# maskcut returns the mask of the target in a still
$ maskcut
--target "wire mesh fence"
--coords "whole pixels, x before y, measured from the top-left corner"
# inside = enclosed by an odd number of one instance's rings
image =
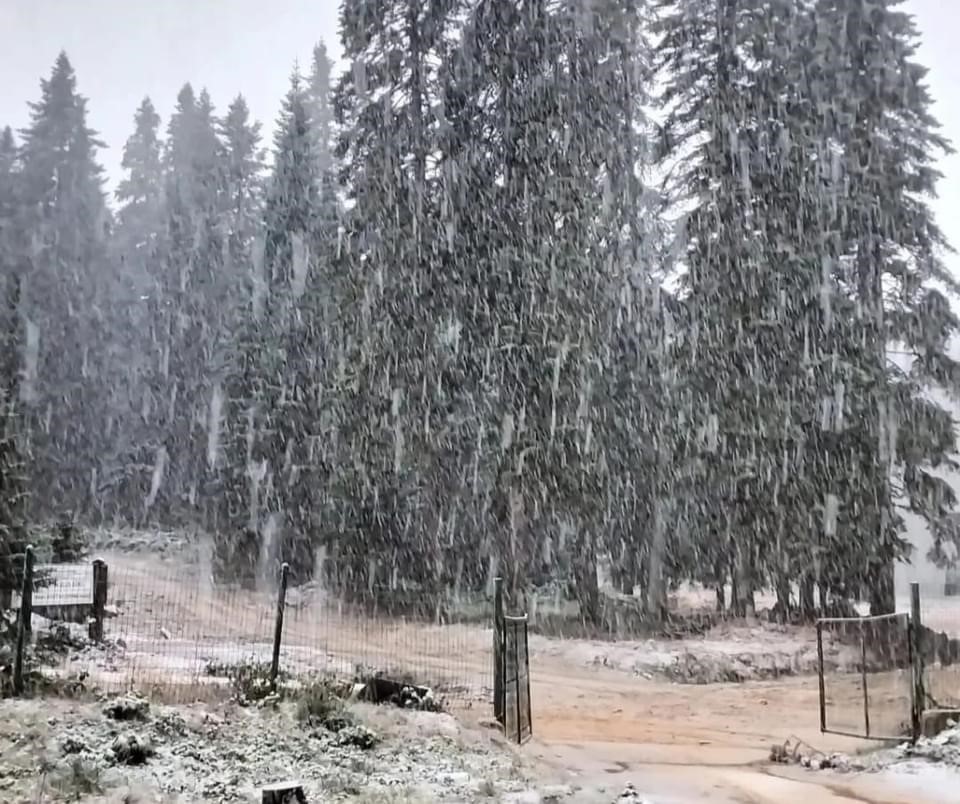
[[[947,584],[940,595],[928,589],[922,600],[922,621],[923,627],[920,642],[922,649],[922,660],[924,675],[925,708],[960,708],[960,597],[945,592],[952,591]]]
[[[817,639],[819,656],[820,714],[821,730],[825,732],[875,739],[900,739],[911,736],[913,725],[914,703],[914,676],[910,616],[905,613],[851,618],[823,618],[817,622]],[[825,671],[823,657],[823,646],[825,633],[859,648],[857,659],[846,668]]]
[[[110,692],[134,688],[182,701],[228,693],[239,667],[269,666],[274,654],[278,607],[277,583],[267,581],[257,590],[213,583],[198,570],[123,557],[112,557],[105,563],[106,591],[97,615],[94,569],[92,563],[36,567],[49,575],[53,582],[33,591],[33,622],[38,632],[64,628],[64,621],[87,632],[102,617],[102,640],[66,655],[56,671],[82,674],[87,684]],[[379,674],[429,687],[448,700],[472,701],[491,697],[493,605],[481,595],[466,599],[447,598],[441,612],[434,598],[417,589],[371,589],[375,603],[353,604],[325,591],[319,583],[286,589],[279,645],[279,670],[283,677],[330,675],[342,678]],[[14,611],[20,606],[19,593],[11,592]]]

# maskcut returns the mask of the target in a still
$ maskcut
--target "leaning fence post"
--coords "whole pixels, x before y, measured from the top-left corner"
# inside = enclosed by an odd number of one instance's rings
[[[89,638],[93,641],[100,642],[104,637],[104,627],[105,611],[108,593],[108,575],[107,564],[101,559],[95,559],[92,565],[93,575],[92,608],[92,618],[88,627]]]
[[[500,576],[494,579],[494,604],[493,653],[494,673],[493,682],[494,704],[494,719],[503,724],[505,717],[504,684],[503,627],[503,580]]]
[[[280,652],[282,636],[285,601],[289,570],[289,565],[285,562],[281,567],[278,595],[272,658],[270,673],[271,688],[275,690],[279,671]]]
[[[25,550],[24,565],[17,633],[16,649],[13,672],[13,688],[16,695],[23,694],[23,667],[28,633],[30,632],[32,615],[32,596],[34,577],[34,555],[32,546],[27,546]]]
[[[923,648],[924,644],[919,583],[910,583],[911,601],[910,630],[911,640],[910,651],[913,688],[912,692],[913,704],[911,715],[912,735],[915,742],[920,736],[922,721],[922,717],[926,702]]]

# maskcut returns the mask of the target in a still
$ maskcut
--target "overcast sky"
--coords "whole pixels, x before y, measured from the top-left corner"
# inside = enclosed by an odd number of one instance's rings
[[[337,30],[338,0],[0,0],[0,125],[24,126],[27,120],[27,102],[38,98],[40,76],[47,76],[59,50],[65,49],[77,72],[79,89],[89,100],[89,121],[110,147],[100,155],[113,183],[118,175],[121,146],[131,131],[133,114],[141,99],[148,94],[166,122],[180,87],[189,80],[197,90],[205,86],[221,112],[237,94],[243,92],[254,116],[270,128],[276,115],[295,59],[307,70],[314,43],[322,39],[336,58],[340,51]],[[916,15],[922,38],[919,60],[930,68],[929,82],[944,132],[960,146],[960,59],[957,54],[957,35],[960,31],[960,0],[907,0],[904,7]],[[954,155],[942,160],[943,179],[936,207],[938,220],[955,245],[960,248],[960,156]],[[960,258],[951,256],[951,265],[960,277]]]

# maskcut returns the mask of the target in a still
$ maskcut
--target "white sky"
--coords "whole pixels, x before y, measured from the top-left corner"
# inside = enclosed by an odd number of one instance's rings
[[[339,0],[0,0],[0,125],[24,126],[28,119],[27,102],[39,98],[39,77],[47,76],[60,48],[67,52],[77,73],[79,89],[89,100],[89,121],[110,147],[99,155],[113,183],[118,175],[122,144],[131,132],[134,111],[144,96],[149,95],[166,123],[180,86],[189,80],[197,90],[206,86],[220,112],[242,91],[255,118],[263,123],[268,136],[296,58],[306,71],[315,41],[323,39],[334,58],[340,54],[337,26]],[[960,59],[957,54],[957,35],[960,31],[960,0],[906,0],[904,7],[915,15],[923,38],[918,59],[930,69],[929,82],[944,133],[960,146]],[[935,208],[940,226],[960,249],[960,155],[945,157],[940,166],[944,176]],[[951,254],[950,264],[960,277],[960,257]]]

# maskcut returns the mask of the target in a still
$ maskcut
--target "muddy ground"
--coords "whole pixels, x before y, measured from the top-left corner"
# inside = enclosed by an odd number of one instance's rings
[[[763,626],[725,626],[696,639],[613,643],[531,637],[531,682],[535,738],[523,748],[509,747],[482,725],[488,716],[492,632],[479,626],[439,626],[353,617],[317,601],[305,601],[287,612],[282,660],[285,668],[350,673],[357,664],[400,668],[444,691],[460,732],[444,744],[456,757],[420,747],[416,731],[383,741],[383,767],[389,767],[390,746],[415,751],[423,766],[404,758],[400,777],[430,784],[433,772],[450,775],[433,801],[616,801],[629,782],[651,804],[691,802],[926,804],[960,801],[960,776],[954,767],[915,760],[859,772],[816,771],[769,762],[771,745],[799,739],[813,751],[860,754],[877,744],[819,733],[817,676],[809,674],[816,648],[810,631]],[[212,680],[203,669],[213,662],[234,660],[239,652],[260,659],[267,657],[273,625],[269,594],[213,591],[185,581],[194,569],[178,567],[176,554],[164,564],[130,555],[111,555],[111,600],[116,615],[106,625],[113,647],[95,654],[75,654],[67,664],[83,664],[94,682],[110,690],[133,685],[172,703],[208,699]],[[864,694],[841,645],[828,646],[833,672],[827,677],[828,716],[833,727],[860,725]],[[874,729],[900,733],[909,712],[909,685],[901,673],[871,675],[869,693]],[[303,749],[282,767],[276,758],[254,765],[237,786],[249,795],[256,780],[281,771],[300,777],[324,777],[323,753]],[[282,714],[258,711],[235,716],[245,735],[258,733],[249,718],[274,718],[279,733]],[[425,791],[388,791],[394,798],[358,798],[354,800],[416,801]],[[200,796],[194,787],[179,800],[229,800]],[[711,678],[683,678],[683,673],[699,667]],[[958,677],[944,670],[943,686],[956,688]],[[241,750],[246,764],[259,755],[259,748]],[[361,790],[356,795],[387,795]]]

